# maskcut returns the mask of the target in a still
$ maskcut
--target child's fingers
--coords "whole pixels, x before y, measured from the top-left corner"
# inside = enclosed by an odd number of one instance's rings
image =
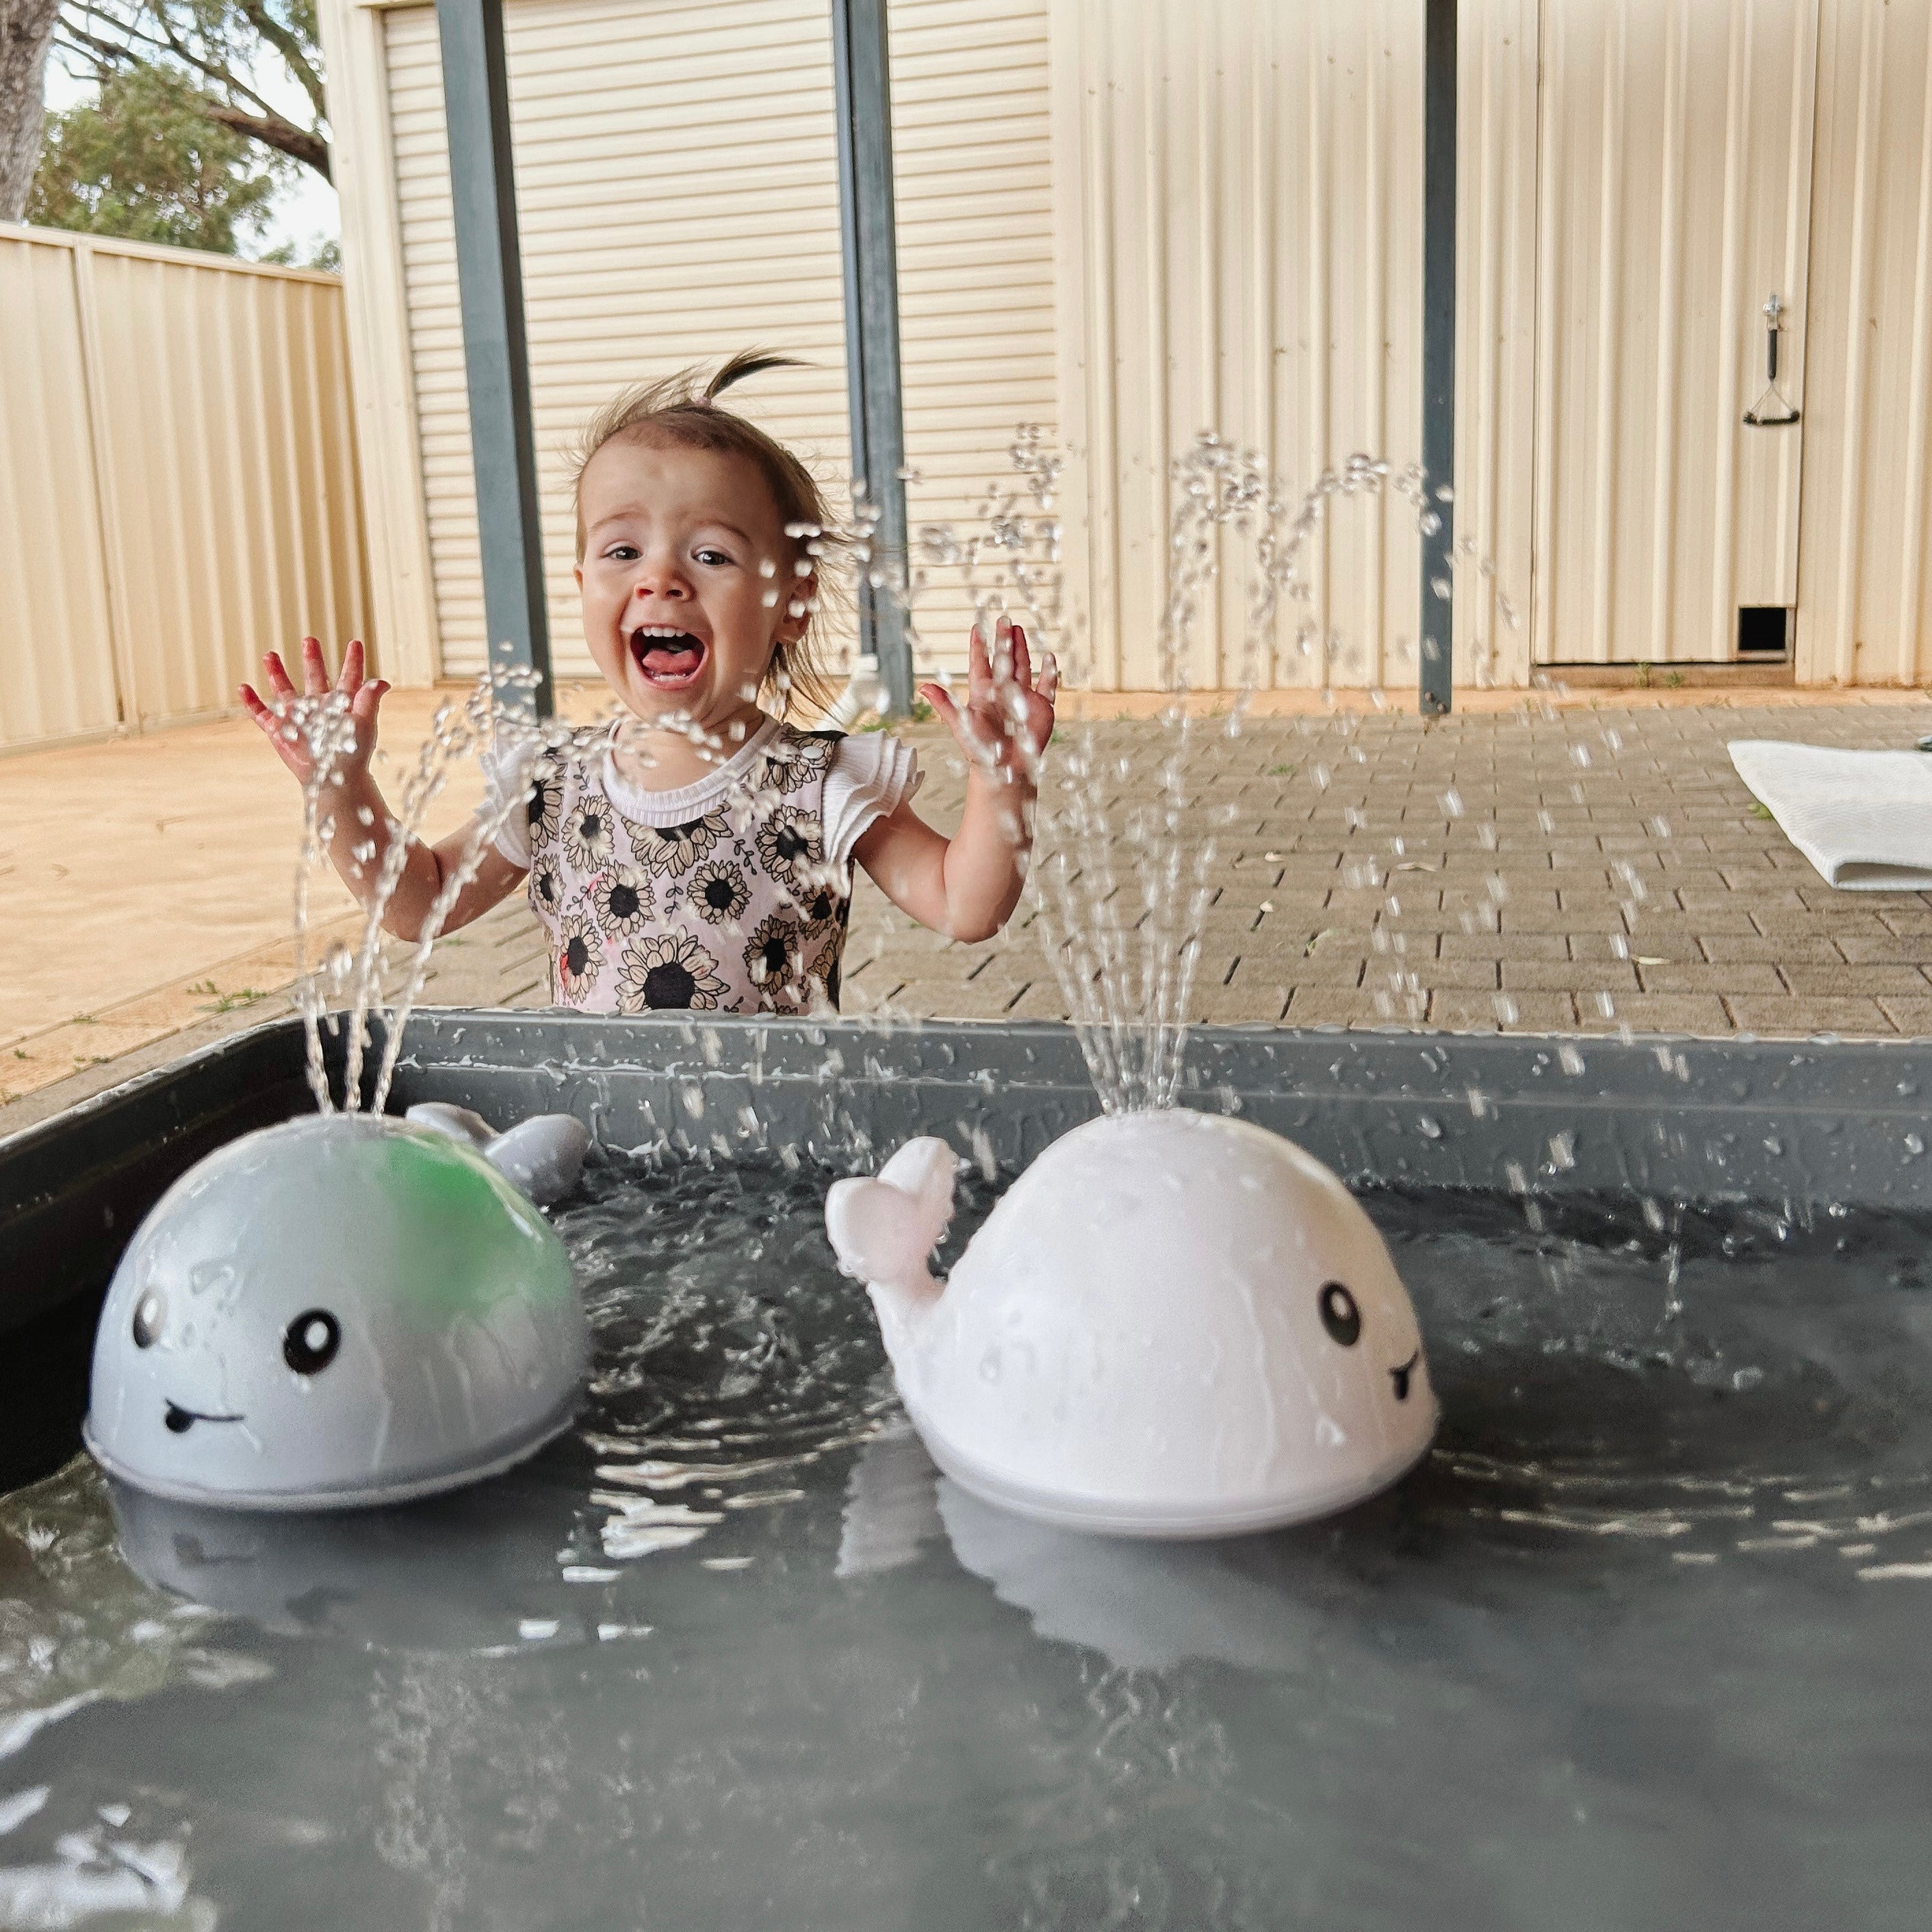
[[[997,620],[991,658],[991,668],[993,682],[997,687],[1011,682],[1014,674],[1014,628],[1009,619],[1003,616]]]
[[[1040,674],[1036,687],[1036,694],[1051,706],[1056,701],[1060,686],[1060,673],[1055,655],[1049,650],[1045,656]]]
[[[372,728],[375,725],[380,701],[392,687],[385,680],[376,680],[362,682],[356,688],[350,702],[351,716],[358,724]]]
[[[297,694],[280,653],[272,651],[265,654],[262,660],[268,685],[274,698],[279,700],[293,698]]]
[[[958,709],[949,692],[942,686],[935,683],[927,683],[918,687],[920,694],[933,709],[944,722],[958,736],[962,733],[962,725]]]
[[[1033,680],[1029,648],[1023,627],[1015,622],[1010,628],[1011,652],[1011,676],[1022,692],[1031,691]]]
[[[338,692],[352,698],[364,680],[364,646],[360,639],[352,639],[346,649],[335,688]]]
[[[304,694],[312,697],[326,696],[328,686],[326,658],[319,640],[308,636],[302,640]]]
[[[994,680],[986,637],[981,625],[976,622],[970,633],[968,682],[969,701],[977,701],[990,690]]]
[[[250,721],[260,729],[286,766],[299,777],[307,776],[302,748],[290,741],[282,715],[265,703],[252,686],[239,686],[239,694]]]

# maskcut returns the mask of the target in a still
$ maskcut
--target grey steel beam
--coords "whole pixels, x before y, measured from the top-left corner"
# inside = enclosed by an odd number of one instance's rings
[[[1454,600],[1438,594],[1438,584],[1453,584],[1454,503],[1432,499],[1436,486],[1453,482],[1455,460],[1456,224],[1457,194],[1457,0],[1426,0],[1422,464],[1439,526],[1422,537],[1418,706],[1424,716],[1448,714],[1452,706]]]
[[[496,668],[526,668],[538,675],[532,696],[538,716],[550,716],[553,703],[537,479],[513,174],[502,0],[437,0],[461,315],[481,552],[481,572],[490,664]]]
[[[875,568],[906,563],[908,530],[886,0],[832,0],[850,434],[854,476],[880,514],[873,537]],[[890,712],[902,716],[910,709],[914,670],[903,608],[891,595],[861,578],[858,598],[860,650],[875,656]]]

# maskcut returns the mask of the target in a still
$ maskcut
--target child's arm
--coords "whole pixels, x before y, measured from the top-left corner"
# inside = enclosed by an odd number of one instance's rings
[[[339,783],[329,788],[321,802],[322,817],[334,823],[328,854],[334,869],[358,901],[367,906],[374,896],[392,842],[393,820],[370,771],[380,700],[391,688],[386,680],[364,680],[364,648],[359,640],[350,644],[335,688],[348,698],[356,742],[336,766]],[[434,901],[468,855],[478,832],[473,826],[460,830],[433,847],[414,838],[382,920],[386,929],[406,940],[418,940]],[[241,701],[290,772],[305,785],[314,765],[307,742],[286,730],[287,706],[298,695],[278,652],[269,652],[263,659],[272,706],[248,685],[240,687]],[[454,902],[442,930],[453,930],[474,920],[514,891],[526,872],[491,847]],[[330,688],[320,643],[311,637],[303,640],[304,694],[323,698]]]
[[[1050,652],[1035,680],[1024,631],[1002,619],[998,622],[992,656],[976,626],[970,639],[968,699],[963,712],[939,686],[926,685],[920,690],[950,727],[970,760],[967,797],[958,830],[950,842],[904,805],[868,829],[854,848],[854,856],[896,906],[929,928],[967,943],[990,938],[1001,929],[1018,902],[1028,868],[1038,764],[1052,733],[1058,671]]]

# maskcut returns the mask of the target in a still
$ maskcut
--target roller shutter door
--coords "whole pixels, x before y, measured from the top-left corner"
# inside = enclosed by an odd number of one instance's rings
[[[806,458],[832,501],[845,501],[848,459],[832,76],[825,0],[718,0],[700,7],[635,0],[519,0],[506,15],[535,423],[541,458],[553,652],[560,676],[592,675],[578,625],[565,457],[587,414],[624,384],[758,345],[802,357],[812,367],[762,378],[736,404]],[[1003,471],[1017,423],[1054,422],[1054,341],[1045,0],[902,0],[892,14],[907,433],[914,525],[964,518]],[[444,674],[473,676],[486,656],[434,11],[406,7],[386,16],[387,50],[404,256]],[[963,663],[964,595],[935,583],[919,616],[930,663]]]

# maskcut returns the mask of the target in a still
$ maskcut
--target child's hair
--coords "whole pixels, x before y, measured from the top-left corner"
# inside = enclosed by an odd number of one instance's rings
[[[577,556],[580,562],[586,539],[581,504],[581,478],[589,462],[605,444],[620,439],[742,456],[755,465],[771,494],[782,529],[806,524],[826,532],[828,523],[818,488],[802,462],[772,437],[742,416],[716,406],[716,398],[729,386],[772,368],[806,366],[794,358],[746,350],[732,357],[700,386],[700,371],[693,368],[654,383],[640,383],[626,388],[592,418],[570,458],[570,474],[576,517]],[[788,536],[773,583],[779,596],[790,598],[802,582],[794,567],[801,560],[813,562],[814,608],[798,642],[777,644],[762,687],[776,691],[781,710],[829,710],[838,693],[818,660],[827,585],[808,549],[809,537]]]

